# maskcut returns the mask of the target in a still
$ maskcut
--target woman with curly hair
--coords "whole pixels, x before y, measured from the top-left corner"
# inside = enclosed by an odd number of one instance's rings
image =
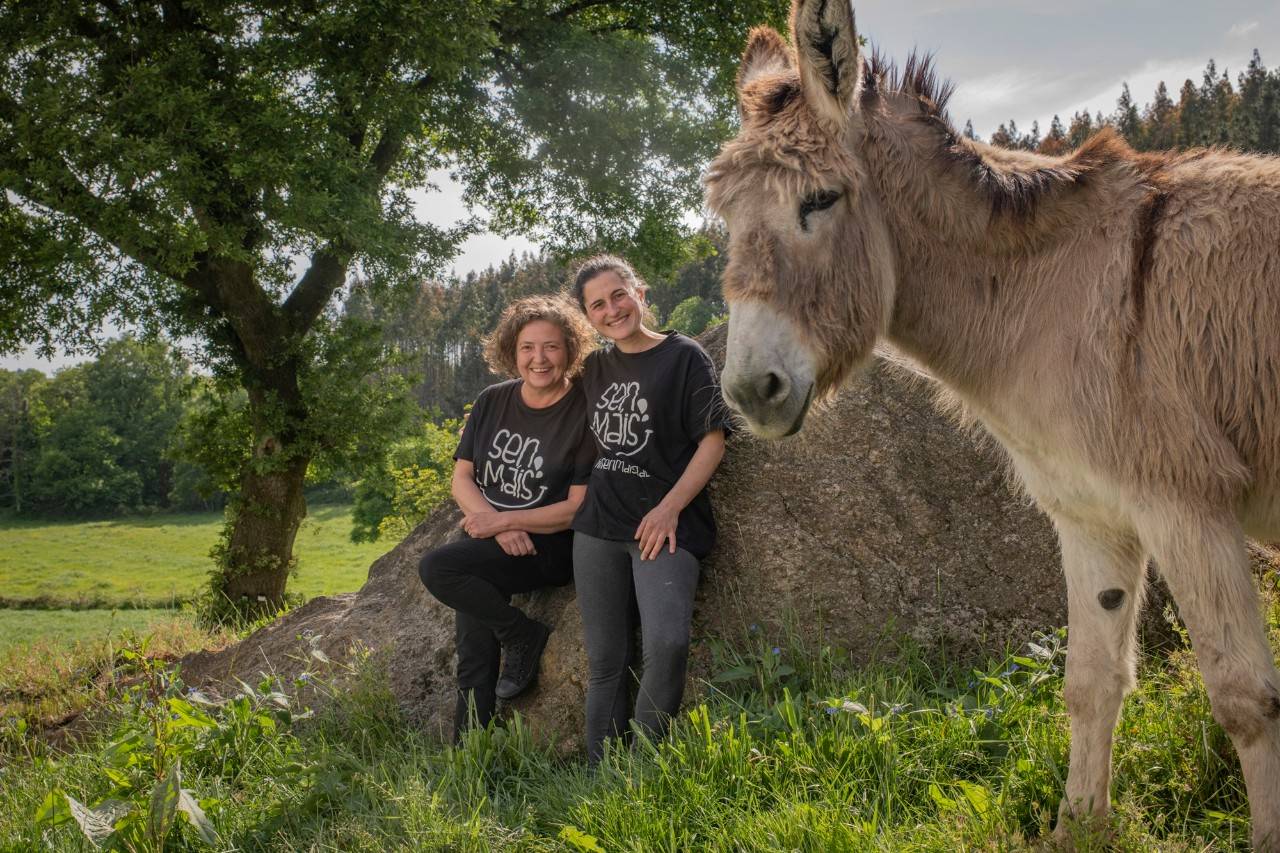
[[[493,372],[514,377],[484,389],[475,402],[456,451],[451,495],[463,512],[466,537],[428,552],[420,562],[420,577],[429,592],[456,611],[458,697],[455,718],[455,736],[471,725],[486,726],[494,714],[497,699],[513,699],[534,683],[550,628],[510,604],[510,596],[542,587],[564,585],[572,579],[572,520],[585,496],[595,454],[584,395],[575,379],[594,337],[575,306],[564,298],[536,296],[517,300],[504,311],[496,329],[485,341],[486,360]]]

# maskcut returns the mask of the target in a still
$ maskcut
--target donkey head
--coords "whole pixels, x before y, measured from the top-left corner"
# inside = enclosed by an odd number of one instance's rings
[[[861,151],[867,128],[859,109],[863,69],[849,0],[794,0],[791,16],[792,46],[768,27],[753,29],[737,78],[742,131],[724,147],[706,175],[707,205],[724,219],[730,234],[729,260],[722,286],[730,309],[728,349],[722,383],[727,400],[746,417],[753,431],[770,438],[798,432],[811,402],[834,391],[856,366],[868,359],[878,336],[887,329],[894,291],[890,243]]]

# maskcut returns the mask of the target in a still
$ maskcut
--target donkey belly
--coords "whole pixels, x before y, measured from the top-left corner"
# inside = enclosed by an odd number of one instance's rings
[[[1268,486],[1252,490],[1243,502],[1240,514],[1240,522],[1247,536],[1260,540],[1280,540],[1280,486],[1272,484]]]
[[[1105,472],[1080,459],[1075,458],[1050,445],[1036,446],[997,435],[1008,452],[1023,485],[1040,507],[1054,522],[1067,521],[1079,526],[1101,530],[1115,530],[1130,527],[1129,502],[1121,485]]]

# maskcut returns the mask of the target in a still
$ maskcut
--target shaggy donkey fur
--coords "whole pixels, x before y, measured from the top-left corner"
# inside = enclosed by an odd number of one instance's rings
[[[1123,695],[1134,683],[1134,632],[1148,556],[1157,559],[1191,633],[1216,718],[1233,737],[1251,801],[1255,847],[1280,851],[1280,683],[1246,562],[1244,537],[1280,538],[1280,160],[1215,150],[1156,155],[1138,154],[1107,130],[1068,156],[1055,158],[1004,150],[961,138],[944,116],[948,86],[939,83],[927,60],[912,59],[900,74],[880,58],[862,59],[847,0],[793,0],[791,45],[770,29],[753,30],[738,78],[742,128],[707,171],[708,205],[724,217],[732,238],[723,289],[731,307],[725,393],[758,433],[775,437],[799,430],[811,401],[835,390],[884,339],[926,367],[1002,443],[1027,490],[1053,519],[1060,536],[1071,611],[1066,700],[1071,716],[1072,752],[1061,818],[1103,815],[1108,811],[1112,738]]]

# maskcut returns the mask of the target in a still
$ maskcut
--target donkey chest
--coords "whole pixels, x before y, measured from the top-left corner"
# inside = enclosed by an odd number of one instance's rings
[[[1072,442],[1058,435],[1030,436],[1011,431],[999,424],[988,424],[988,428],[1004,447],[1023,486],[1042,509],[1052,517],[1070,518],[1077,523],[1102,527],[1113,527],[1127,517],[1126,490],[1112,472],[1104,470],[1071,450]]]

